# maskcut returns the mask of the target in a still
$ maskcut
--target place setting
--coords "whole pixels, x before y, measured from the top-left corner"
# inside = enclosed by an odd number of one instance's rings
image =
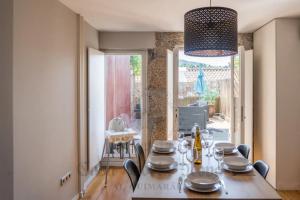
[[[251,172],[253,169],[253,167],[251,163],[246,158],[238,156],[228,156],[230,157],[225,157],[222,164],[222,167],[224,170],[236,173],[244,173]]]
[[[178,165],[177,161],[172,157],[170,156],[151,156],[149,159],[148,164],[147,162],[147,167],[152,170],[156,171],[165,172],[169,171],[176,170]]]
[[[155,140],[153,144],[152,150],[154,153],[163,154],[168,154],[173,153],[177,150],[176,149],[174,142],[169,140],[170,141],[159,140]]]
[[[222,187],[222,183],[219,177],[216,173],[205,171],[201,171],[197,172],[193,172],[187,175],[187,177],[184,182],[184,186],[188,189],[196,192],[205,193],[213,192],[217,191]]]

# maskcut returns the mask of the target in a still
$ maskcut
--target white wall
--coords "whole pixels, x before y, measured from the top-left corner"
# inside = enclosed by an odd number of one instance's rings
[[[272,21],[254,33],[254,127],[255,153],[254,158],[264,160],[269,164],[271,168],[268,180],[276,188],[282,190],[300,190],[300,158],[299,154],[300,138],[299,126],[300,118],[300,94],[297,88],[300,82],[300,18],[296,19],[277,19]]]
[[[300,142],[300,133],[299,129],[300,121],[300,94],[299,90],[300,80],[300,18],[298,19],[280,19],[276,20],[276,47],[277,55],[276,59],[277,65],[277,154],[277,188],[282,189],[289,189],[300,190],[300,156],[299,152]]]
[[[9,0],[0,0],[0,25],[1,29],[0,34],[0,178],[0,191],[1,199],[5,200],[9,200],[13,199],[13,133],[12,100],[12,62],[13,48],[12,50],[13,40],[12,34],[13,28],[13,1]]]
[[[127,49],[125,50],[134,49],[136,50],[141,49],[151,49],[155,47],[155,33],[153,32],[100,32],[100,49]]]
[[[76,14],[64,6],[56,0],[14,0],[14,63],[13,76],[14,136],[14,190],[15,200],[25,200],[46,199],[65,200],[72,199],[78,191],[77,160],[77,102],[76,98],[77,86],[77,33],[78,23]],[[64,186],[60,187],[60,178],[68,171],[72,171],[72,177]]]
[[[254,100],[254,113],[253,117],[254,121],[254,160],[262,159],[270,165],[270,171],[267,180],[276,188],[276,143],[277,139],[276,130],[276,67],[275,36],[275,21],[272,21],[254,33],[254,82],[254,92],[253,96]]]

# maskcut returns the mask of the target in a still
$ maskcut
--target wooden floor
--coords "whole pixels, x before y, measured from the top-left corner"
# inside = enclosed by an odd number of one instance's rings
[[[105,171],[102,170],[90,185],[83,199],[81,200],[131,200],[132,191],[132,187],[130,181],[127,174],[124,170],[123,168],[117,167],[111,167],[109,171],[108,178],[108,184],[106,188],[104,187],[105,183]]]
[[[131,186],[130,181],[125,171],[121,168],[113,167],[115,168],[110,168],[108,176],[108,184],[106,188],[104,186],[105,174],[103,170],[99,174],[93,181],[86,192],[85,196],[80,200],[131,200],[132,191],[132,187]],[[300,200],[300,191],[279,191],[278,193],[280,194],[283,199],[284,200]]]

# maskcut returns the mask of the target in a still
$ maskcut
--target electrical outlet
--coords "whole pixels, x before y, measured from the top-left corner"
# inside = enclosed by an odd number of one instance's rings
[[[71,172],[67,172],[64,176],[60,178],[60,185],[63,186],[71,177]]]

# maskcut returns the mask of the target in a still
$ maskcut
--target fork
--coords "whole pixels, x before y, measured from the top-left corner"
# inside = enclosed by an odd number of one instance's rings
[[[180,176],[178,180],[178,185],[179,193],[181,193],[182,184],[183,182],[183,178]]]

